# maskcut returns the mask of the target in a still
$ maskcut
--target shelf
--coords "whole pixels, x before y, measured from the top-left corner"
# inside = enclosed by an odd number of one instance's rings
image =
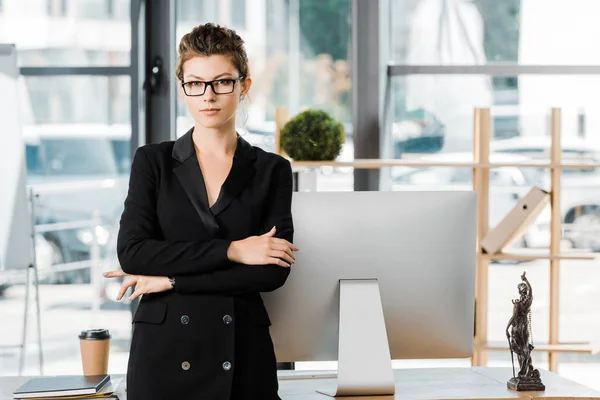
[[[407,158],[403,159],[358,159],[351,161],[295,161],[291,160],[292,167],[301,168],[317,168],[325,166],[334,167],[347,167],[361,169],[376,169],[388,167],[452,167],[493,168],[512,167],[525,168],[529,167],[538,168],[562,168],[591,169],[600,168],[600,164],[594,163],[583,163],[579,162],[575,163],[570,162],[552,163],[545,160],[532,160],[527,162],[485,163],[477,163],[473,161],[433,161],[415,158]]]
[[[585,252],[565,252],[553,257],[550,255],[548,250],[535,250],[522,250],[511,252],[504,252],[490,255],[490,254],[481,253],[482,257],[491,260],[509,260],[522,261],[545,260],[559,259],[560,260],[593,260],[600,258],[600,254]]]
[[[600,168],[600,164],[595,163],[567,162],[564,161],[560,163],[552,163],[548,161],[540,160],[531,160],[533,161],[518,163],[520,162],[493,163],[488,164],[487,167],[491,168],[510,167],[527,167],[542,168],[549,169],[547,168],[578,169],[595,169]],[[481,167],[485,167],[482,163]]]
[[[575,353],[590,354],[597,354],[600,350],[597,346],[590,343],[575,343],[571,344],[567,343],[561,344],[534,344],[535,348],[534,351],[549,352]],[[482,347],[488,351],[509,351],[508,345],[501,345],[487,344]]]
[[[402,166],[415,167],[427,167],[431,166],[448,167],[477,167],[476,163],[472,161],[468,162],[433,162],[424,160],[412,159],[391,159],[387,160],[383,159],[357,159],[353,161],[291,161],[292,167],[303,168],[316,168],[325,166],[336,167],[348,167],[362,169],[377,169],[387,167],[398,167]]]

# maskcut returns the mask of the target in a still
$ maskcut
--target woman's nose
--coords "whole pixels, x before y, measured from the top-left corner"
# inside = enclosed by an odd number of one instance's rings
[[[209,102],[214,102],[215,98],[216,100],[216,95],[212,87],[213,86],[207,86],[206,90],[203,96],[204,101]]]

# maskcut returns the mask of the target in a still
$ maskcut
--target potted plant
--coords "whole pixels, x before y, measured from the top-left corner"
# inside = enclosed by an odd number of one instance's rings
[[[294,161],[329,161],[333,160],[340,154],[345,138],[345,133],[343,125],[326,112],[322,110],[309,109],[300,113],[288,121],[283,127],[280,134],[281,147]]]

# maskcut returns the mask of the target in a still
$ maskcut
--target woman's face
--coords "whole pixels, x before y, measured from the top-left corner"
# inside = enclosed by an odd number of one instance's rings
[[[219,129],[235,125],[235,115],[241,96],[247,93],[251,84],[251,79],[247,77],[242,81],[231,81],[239,78],[240,74],[226,55],[212,55],[210,56],[196,56],[186,61],[183,65],[183,76],[185,88],[185,92],[181,89],[189,111],[196,123],[203,127],[211,129]],[[221,94],[216,94],[212,87],[203,83],[213,81],[213,88]],[[196,94],[196,96],[189,96],[189,94]]]

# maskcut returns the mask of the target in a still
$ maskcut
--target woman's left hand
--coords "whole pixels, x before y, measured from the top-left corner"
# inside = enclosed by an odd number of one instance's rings
[[[135,291],[129,298],[129,300],[133,300],[143,294],[164,292],[173,289],[168,277],[156,276],[134,275],[130,275],[121,270],[104,273],[105,278],[126,277],[120,288],[116,299],[120,301],[129,287],[135,286]]]

